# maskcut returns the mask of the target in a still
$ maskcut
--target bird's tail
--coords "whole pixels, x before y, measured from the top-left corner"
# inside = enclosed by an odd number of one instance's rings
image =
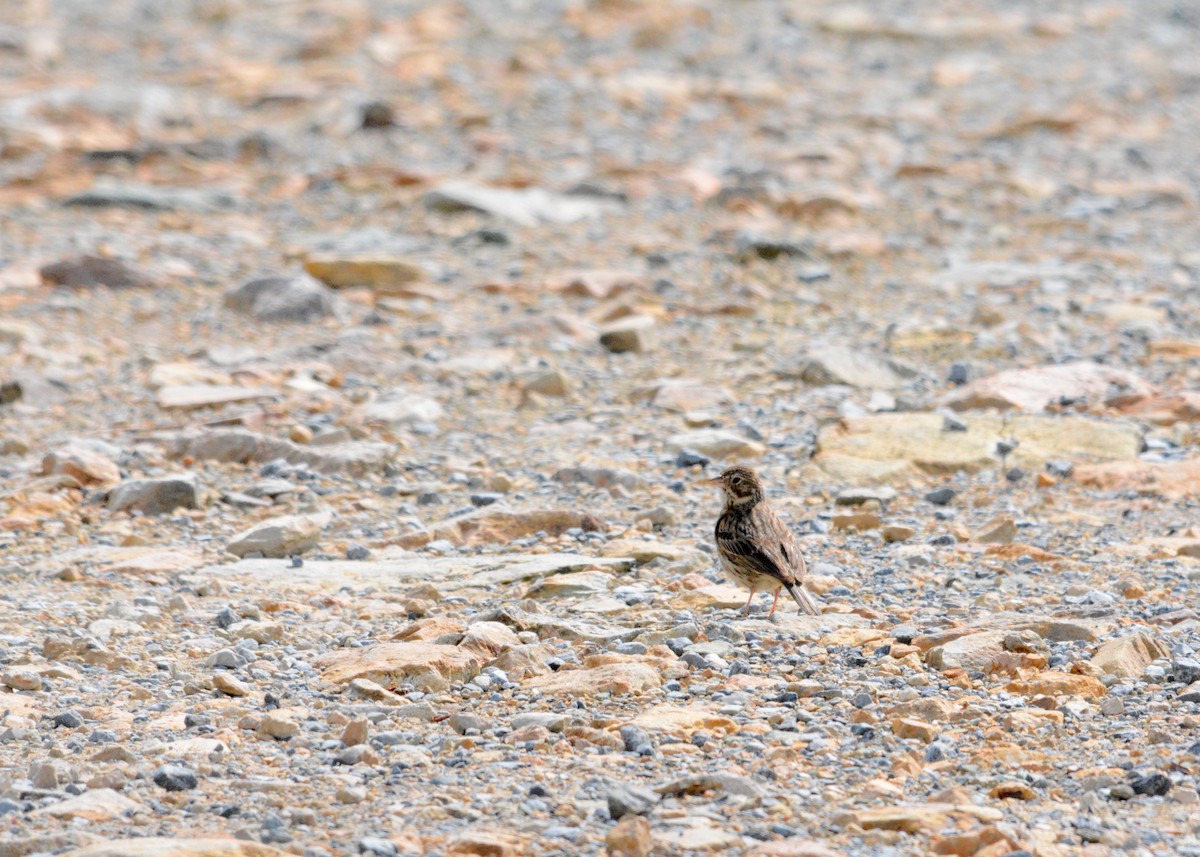
[[[788,592],[796,602],[803,613],[816,616],[821,614],[818,604],[810,594],[804,589],[802,585],[792,585],[787,587]]]

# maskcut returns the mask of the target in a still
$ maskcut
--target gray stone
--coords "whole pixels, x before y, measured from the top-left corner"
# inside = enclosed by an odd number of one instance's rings
[[[311,277],[301,275],[288,276],[278,276],[255,279],[230,289],[223,295],[223,303],[227,308],[265,322],[293,322],[302,323],[336,315],[338,311],[338,303],[333,291]]]
[[[198,786],[199,781],[196,773],[183,765],[173,764],[167,764],[160,767],[154,772],[153,777],[155,784],[167,791],[180,791],[194,789]]]
[[[199,484],[195,474],[181,474],[167,477],[128,480],[114,487],[108,494],[107,508],[112,511],[134,511],[153,516],[168,514],[179,508],[199,508]]]
[[[354,475],[380,470],[394,457],[395,449],[393,445],[380,442],[352,442],[316,447],[305,446],[244,430],[228,429],[176,435],[168,444],[168,454],[175,458],[189,457],[200,460],[240,463],[269,462],[279,460],[325,474],[346,473]],[[289,490],[295,491],[295,486],[288,485]],[[247,491],[254,497],[254,488]]]
[[[619,784],[609,789],[606,795],[606,800],[610,816],[615,821],[627,815],[635,815],[644,816],[650,814],[660,801],[659,794],[645,787],[633,784]]]
[[[186,210],[196,212],[210,212],[230,209],[236,205],[236,199],[229,191],[188,187],[169,187],[119,181],[100,177],[91,189],[73,195],[64,200],[63,205],[92,208],[119,207],[161,211]]]

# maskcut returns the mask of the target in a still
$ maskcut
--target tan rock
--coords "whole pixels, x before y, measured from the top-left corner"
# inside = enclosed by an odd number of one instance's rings
[[[103,822],[116,820],[143,811],[144,807],[140,804],[111,789],[102,788],[87,791],[82,794],[33,811],[31,816],[46,816],[59,819],[80,819],[92,822]]]
[[[278,740],[287,740],[297,735],[301,728],[296,721],[277,712],[268,712],[260,721],[256,731],[257,735]]]
[[[462,834],[448,845],[447,854],[479,855],[477,857],[519,857],[525,853],[525,847],[523,839],[515,833],[507,831],[472,830]]]
[[[537,584],[528,592],[527,597],[534,598],[556,598],[593,595],[608,592],[614,582],[614,576],[606,571],[590,570],[551,576]]]
[[[916,534],[916,530],[911,527],[899,525],[891,525],[883,527],[882,534],[885,542],[894,543],[906,541],[911,538]]]
[[[825,635],[817,643],[825,647],[836,646],[848,646],[858,648],[884,640],[888,635],[881,630],[870,628],[847,627],[837,629]]]
[[[613,857],[647,857],[653,846],[650,823],[644,816],[628,814],[621,818],[607,834],[605,840],[608,856]]]
[[[1008,464],[1039,471],[1047,460],[1059,458],[1099,461],[1135,459],[1141,449],[1141,435],[1136,425],[1076,416],[1018,416],[1006,418],[996,413],[971,413],[966,419],[968,431],[943,431],[943,417],[935,413],[879,413],[844,420],[839,424],[831,424],[821,431],[815,464],[828,475],[850,482],[886,481],[920,473],[936,475],[961,471],[972,473],[996,467],[995,443],[1002,438],[1017,438],[1021,445],[1007,458]]]
[[[656,321],[652,316],[635,314],[618,319],[608,324],[601,329],[598,342],[609,351],[615,353],[633,352],[638,353],[650,350],[654,346]]]
[[[1200,495],[1200,457],[1184,461],[1165,463],[1136,460],[1081,466],[1077,467],[1073,475],[1074,481],[1080,485],[1106,491],[1121,490],[1132,490],[1151,495],[1160,495],[1172,498]]]
[[[831,525],[835,530],[865,532],[871,530],[878,529],[882,523],[880,516],[869,512],[860,512],[862,513],[833,515],[831,519]]]
[[[719,827],[707,818],[685,818],[672,821],[662,826],[655,826],[652,830],[652,838],[657,850],[667,854],[696,851],[707,852],[718,852],[744,844],[742,837]]]
[[[663,678],[659,671],[644,663],[624,662],[606,664],[589,669],[563,670],[530,679],[526,686],[532,690],[539,690],[545,694],[589,697],[605,692],[617,695],[642,693],[647,690],[658,687],[663,683]]]
[[[422,617],[392,635],[392,640],[414,642],[430,642],[441,639],[444,643],[447,638],[455,637],[455,642],[460,641],[466,629],[461,622],[446,616]]]
[[[226,549],[238,557],[244,557],[251,553],[260,553],[267,558],[283,558],[304,552],[316,546],[319,540],[322,526],[329,520],[329,515],[292,515],[270,518],[260,522],[238,534],[227,544]]]
[[[765,453],[766,447],[762,444],[730,431],[715,429],[698,429],[671,436],[667,442],[667,448],[670,452],[677,453],[685,449],[691,450],[713,458],[728,459],[759,458]]]
[[[569,376],[558,370],[549,370],[530,376],[524,380],[524,390],[544,396],[565,397],[570,393],[573,385]]]
[[[674,563],[686,562],[689,567],[708,567],[712,562],[711,557],[700,551],[650,539],[620,538],[607,543],[601,549],[601,555],[615,557],[631,557],[641,565],[659,558]]]
[[[955,669],[963,669],[969,671],[986,671],[999,656],[1004,653],[1004,642],[1006,631],[984,631],[965,635],[929,649],[925,655],[925,662],[931,667],[944,671]]]
[[[536,643],[513,647],[504,652],[489,665],[493,666],[504,671],[512,680],[517,681],[527,678],[549,674],[551,670],[546,661],[554,655],[554,650],[546,644]]]
[[[156,400],[159,407],[170,410],[192,410],[208,407],[259,400],[274,397],[275,391],[267,389],[237,386],[200,384],[196,385],[177,385],[165,386],[158,391]]]
[[[1051,671],[1047,671],[1028,679],[1018,680],[1009,683],[1006,688],[1009,692],[1029,697],[1044,696],[1080,696],[1090,698],[1097,698],[1106,695],[1106,688],[1099,680],[1091,676]]]
[[[956,704],[939,697],[925,697],[907,702],[900,703],[888,709],[889,716],[901,718],[914,718],[935,723],[940,722],[953,722],[965,719],[969,719],[975,716],[965,703]]]
[[[1017,530],[1014,520],[1010,517],[1004,516],[992,519],[980,527],[971,537],[972,543],[981,544],[1010,545],[1015,538]]]
[[[336,289],[366,286],[381,294],[406,297],[414,294],[411,285],[425,280],[425,271],[420,265],[401,257],[379,254],[338,255],[334,254],[311,254],[304,259],[304,268],[309,274],[326,285]]]
[[[735,401],[732,392],[708,380],[681,378],[674,378],[665,380],[650,388],[647,395],[643,393],[655,406],[670,411],[680,413],[725,408]]]
[[[970,804],[930,803],[925,804],[890,806],[851,811],[845,814],[848,821],[857,824],[865,830],[876,829],[897,830],[909,833],[933,832],[942,828],[951,818],[962,817],[988,822],[1000,821],[1004,817],[1002,811]]]
[[[1154,386],[1128,371],[1087,361],[1023,369],[1007,370],[971,383],[943,397],[942,403],[960,411],[991,408],[1004,409],[1015,408],[1031,412],[1044,411],[1064,398],[1076,401],[1084,400],[1107,404],[1129,397],[1149,396],[1155,392]]]
[[[443,520],[426,531],[402,538],[398,542],[404,547],[417,547],[434,540],[445,539],[457,544],[484,544],[505,543],[542,531],[556,537],[569,529],[579,528],[589,532],[606,532],[609,526],[600,518],[588,511],[561,509],[532,510],[516,512],[487,506],[485,508]]]
[[[738,732],[738,726],[733,720],[720,715],[713,709],[700,705],[683,707],[668,703],[663,703],[653,707],[639,715],[631,723],[652,732],[664,732],[687,740],[697,731],[721,734],[732,734]]]
[[[913,718],[898,718],[892,721],[892,732],[899,738],[904,739],[913,738],[929,743],[936,739],[939,733],[938,727],[934,724]]]
[[[451,683],[468,681],[480,672],[484,662],[480,655],[468,649],[456,646],[427,643],[389,642],[356,649],[341,649],[319,656],[313,660],[313,665],[321,671],[324,679],[337,684],[346,684],[355,679],[367,679],[384,685],[410,683],[422,691],[431,692],[445,690]]]
[[[843,852],[836,851],[825,844],[815,840],[798,837],[760,843],[744,853],[746,857],[843,857]]]
[[[1155,659],[1170,657],[1170,649],[1166,646],[1141,632],[1133,635],[1112,640],[1099,647],[1089,662],[1103,674],[1107,673],[1123,678],[1137,678],[1143,676],[1147,668]]]
[[[459,646],[473,652],[486,659],[494,658],[503,652],[520,645],[520,640],[512,629],[500,622],[474,622],[467,627]]]
[[[214,689],[228,696],[235,697],[243,697],[248,695],[250,690],[244,683],[228,673],[224,672],[218,672],[213,677],[212,682]]]
[[[366,744],[369,734],[369,721],[365,718],[356,718],[346,724],[341,735],[341,741],[343,745],[348,747]]]
[[[119,482],[121,478],[120,470],[114,462],[102,453],[77,444],[70,444],[47,454],[43,460],[42,471],[44,475],[64,474],[73,478],[82,485],[110,486]]]
[[[1011,799],[1025,801],[1036,799],[1036,793],[1028,784],[1018,781],[1005,781],[994,786],[989,792],[989,797],[1006,800]]]
[[[602,299],[612,297],[624,292],[639,288],[644,284],[645,278],[638,272],[612,269],[577,269],[559,272],[547,278],[545,284],[546,288],[569,296]]]
[[[287,853],[263,844],[229,838],[191,838],[147,837],[121,840],[111,840],[70,851],[62,857],[286,857]]]
[[[830,346],[808,351],[792,362],[779,369],[779,374],[786,378],[797,378],[811,385],[843,385],[867,389],[886,390],[895,389],[918,375],[916,371],[884,355],[860,347]]]

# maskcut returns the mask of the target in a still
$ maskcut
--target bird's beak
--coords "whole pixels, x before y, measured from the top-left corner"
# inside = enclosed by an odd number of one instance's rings
[[[697,480],[692,484],[698,485],[711,486],[719,486],[722,482],[721,477],[714,477],[712,478],[708,478]]]

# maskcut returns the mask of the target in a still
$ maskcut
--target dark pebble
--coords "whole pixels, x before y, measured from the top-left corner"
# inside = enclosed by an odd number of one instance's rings
[[[53,715],[52,720],[55,727],[70,728],[77,728],[83,725],[84,721],[81,715],[72,710],[67,710]]]
[[[955,492],[952,488],[943,487],[927,493],[924,498],[926,501],[939,506],[946,506],[955,498]]]
[[[1164,796],[1172,789],[1172,783],[1166,775],[1160,772],[1153,773],[1133,779],[1129,784],[1135,794],[1153,796]]]
[[[196,773],[182,765],[168,764],[160,767],[153,773],[153,781],[166,791],[173,792],[193,789],[198,786],[198,778]]]
[[[682,449],[677,456],[675,462],[678,467],[685,468],[696,466],[705,466],[709,464],[712,459],[698,452],[687,449]]]

